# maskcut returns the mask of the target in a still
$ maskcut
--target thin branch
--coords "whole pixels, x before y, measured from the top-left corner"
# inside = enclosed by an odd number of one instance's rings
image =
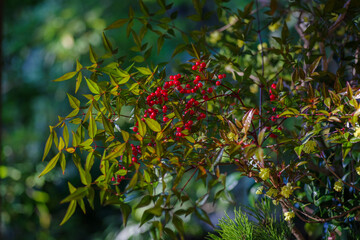
[[[260,44],[261,55],[262,73],[262,77],[264,77],[264,57],[263,44],[260,28],[261,28],[260,23],[258,0],[256,0],[256,8],[257,22],[257,26],[258,30],[257,31]],[[259,86],[259,117],[260,115],[259,122],[259,134],[261,130],[261,125],[262,125],[261,121],[262,111],[262,89],[263,87],[261,83]]]

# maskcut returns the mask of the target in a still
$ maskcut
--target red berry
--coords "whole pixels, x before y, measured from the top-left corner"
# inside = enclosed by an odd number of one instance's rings
[[[206,118],[206,114],[202,113],[200,113],[200,117],[202,118]]]
[[[202,95],[205,95],[206,93],[207,92],[203,89],[201,92]]]
[[[167,106],[165,105],[162,107],[163,113],[166,113],[167,111]]]
[[[138,132],[138,127],[134,126],[136,127],[133,127],[133,131],[136,132]]]
[[[218,76],[219,79],[223,79],[223,75],[221,74],[219,75]]]
[[[213,88],[211,87],[208,88],[208,93],[212,93],[213,92]]]
[[[154,112],[152,113],[151,113],[150,117],[151,119],[155,119],[156,118],[156,114]]]
[[[132,157],[132,162],[137,162],[137,158],[136,157]]]
[[[193,67],[192,65],[192,70],[195,70],[193,71],[197,70],[197,66],[195,64]]]
[[[268,136],[275,139],[276,138],[278,138],[276,137],[278,136],[273,133],[272,133]]]
[[[221,83],[222,82],[218,81],[216,83],[217,86],[221,85]]]
[[[172,76],[171,74],[169,77],[170,80],[173,80],[174,78],[173,74]]]
[[[223,78],[226,78],[226,74],[223,74]]]
[[[195,65],[198,66],[200,65],[200,61],[196,61]]]
[[[201,78],[198,74],[195,79],[195,80],[200,81],[201,79]]]
[[[276,84],[273,83],[271,86],[272,89],[276,89]]]
[[[276,96],[272,94],[270,96],[270,101],[274,101],[276,98]]]
[[[164,116],[163,119],[164,122],[166,122],[170,119],[168,117]]]
[[[206,67],[206,63],[204,62],[203,61],[200,65],[201,68],[205,68]]]
[[[209,97],[206,95],[204,95],[203,98],[206,102],[207,101],[209,100]]]
[[[181,132],[182,130],[182,128],[180,127],[178,127],[176,128],[177,132]]]
[[[176,76],[178,79],[181,78],[181,74],[177,74]]]
[[[191,88],[190,84],[186,84],[186,88],[190,89]]]
[[[197,85],[199,88],[203,87],[203,85],[200,81]]]

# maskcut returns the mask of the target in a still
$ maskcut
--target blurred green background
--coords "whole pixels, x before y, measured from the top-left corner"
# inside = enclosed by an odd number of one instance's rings
[[[139,235],[146,227],[139,231],[136,221],[129,223],[129,227],[123,232],[120,210],[112,207],[96,207],[96,212],[87,207],[87,215],[77,210],[74,216],[63,226],[59,226],[67,207],[59,203],[68,193],[67,180],[75,185],[80,182],[75,169],[70,166],[63,176],[60,170],[54,171],[41,178],[37,177],[47,164],[41,161],[43,148],[49,133],[48,125],[55,125],[58,115],[64,116],[71,111],[66,96],[66,92],[74,93],[75,81],[57,83],[50,81],[75,68],[75,60],[78,59],[83,65],[90,64],[88,53],[89,44],[102,52],[101,33],[106,26],[120,18],[127,17],[130,2],[136,11],[140,11],[137,2],[128,0],[124,1],[106,0],[101,1],[91,0],[80,0],[76,1],[66,0],[15,0],[6,2],[3,8],[3,37],[2,42],[3,56],[2,86],[2,138],[0,172],[1,219],[0,232],[0,239],[127,239],[132,235],[137,239],[147,239]],[[236,206],[247,201],[246,195],[252,182],[240,177],[239,173],[232,173],[228,182],[229,190],[233,189]],[[120,55],[129,55],[132,39],[127,39],[123,30],[114,30],[107,33],[114,45],[119,47]],[[156,63],[171,60],[169,55],[176,47],[177,41],[166,41],[159,56],[154,49],[151,60]],[[189,235],[186,239],[201,239],[211,228],[205,224],[199,223],[186,226]],[[174,2],[180,18],[194,12],[191,1],[179,0]],[[215,224],[229,204],[221,202],[218,209],[212,210],[210,204],[211,218]],[[202,196],[201,183],[195,185],[194,195]],[[177,23],[184,29],[189,28],[184,20]],[[206,24],[222,25],[212,18]],[[242,1],[236,6],[242,8],[248,1]],[[144,1],[150,9],[154,1]],[[175,68],[176,61],[172,60],[169,69]],[[189,57],[185,55],[179,55],[185,62]],[[206,4],[207,8],[214,7]]]

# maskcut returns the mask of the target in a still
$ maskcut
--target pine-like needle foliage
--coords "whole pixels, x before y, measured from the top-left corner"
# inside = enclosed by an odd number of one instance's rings
[[[215,229],[217,235],[210,233],[206,239],[213,240],[261,240],[265,239],[270,240],[283,240],[291,238],[291,233],[288,227],[287,222],[283,220],[282,214],[277,215],[276,209],[269,200],[265,199],[260,202],[256,203],[254,207],[244,207],[245,211],[240,210],[235,212],[234,220],[232,219],[226,214],[223,218],[219,220],[219,229]],[[249,220],[249,216],[253,217],[255,220]]]

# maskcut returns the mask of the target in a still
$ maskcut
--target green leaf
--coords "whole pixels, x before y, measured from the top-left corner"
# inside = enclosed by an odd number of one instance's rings
[[[56,82],[68,80],[72,78],[79,72],[76,71],[72,71],[74,72],[70,72],[65,74],[59,78],[58,78],[52,81]]]
[[[102,114],[102,121],[105,131],[112,136],[114,136],[114,127],[113,127],[111,122]]]
[[[130,206],[128,204],[122,203],[121,202],[120,207],[121,210],[123,221],[125,227],[127,223],[127,220],[132,210]]]
[[[332,200],[333,198],[333,196],[331,195],[323,195],[325,196],[321,196],[317,201],[316,199],[314,203],[316,206],[320,206],[323,202],[327,202]]]
[[[164,35],[163,35],[159,37],[157,41],[157,54],[159,55],[160,52],[164,42]]]
[[[41,173],[39,176],[40,177],[44,175],[53,169],[56,165],[59,159],[61,152],[60,152],[54,156],[49,162],[45,168]]]
[[[346,142],[342,144],[342,160],[344,160],[347,155],[350,151],[352,147],[353,144],[350,142]]]
[[[85,171],[89,172],[91,169],[94,163],[94,154],[93,152],[89,152],[89,153],[86,159],[85,167]]]
[[[82,187],[78,188],[72,193],[62,200],[61,203],[70,202],[68,201],[76,200],[80,199],[86,196],[88,192],[88,187]]]
[[[98,58],[96,54],[93,50],[92,46],[90,45],[89,44],[89,49],[90,61],[95,64],[96,62],[97,64]]]
[[[188,45],[185,44],[179,44],[175,49],[171,57],[172,58],[178,54],[186,50],[186,46]]]
[[[152,75],[152,71],[148,68],[142,67],[136,67],[137,70],[144,75]]]
[[[121,133],[123,137],[123,139],[126,143],[128,141],[130,136],[129,133],[123,130],[122,129]]]
[[[53,141],[53,137],[52,130],[49,136],[45,145],[44,152],[42,160],[43,162],[44,160],[48,154],[51,148]]]
[[[160,132],[161,130],[161,126],[156,120],[149,118],[145,118],[146,125],[147,124],[150,128],[150,129],[156,132]]]
[[[92,93],[96,94],[100,94],[100,89],[98,85],[93,81],[85,77],[85,79],[87,83],[89,89]]]
[[[63,136],[66,148],[68,147],[69,139],[69,134],[68,129],[66,123],[63,128]]]
[[[63,152],[61,152],[61,154],[59,158],[60,162],[61,170],[62,168],[62,173],[64,174],[66,166],[66,161],[65,156]]]
[[[136,172],[133,176],[128,185],[126,188],[126,190],[130,190],[130,189],[134,188],[138,181],[138,173]]]
[[[145,195],[135,207],[135,209],[136,209],[147,206],[151,203],[151,197],[149,195]]]
[[[200,208],[196,208],[195,213],[198,218],[207,223],[213,227],[214,227],[214,226],[210,220],[207,213],[202,209]]]
[[[301,158],[301,154],[302,150],[304,147],[304,145],[301,145],[294,148],[294,149],[296,153],[299,158],[300,160]]]
[[[123,154],[124,151],[126,147],[126,143],[123,143],[115,147],[113,151],[107,156],[103,159],[106,160],[113,159]]]
[[[184,232],[183,220],[178,216],[177,215],[173,215],[173,217],[172,222],[179,233],[183,234]]]
[[[120,19],[118,20],[117,20],[109,25],[109,26],[106,27],[105,30],[108,30],[122,27],[124,25],[128,22],[128,19]]]
[[[69,205],[66,213],[61,223],[60,222],[60,226],[64,224],[66,222],[67,222],[70,217],[74,214],[76,208],[76,204],[77,205],[75,200],[71,201]]]
[[[139,126],[138,125],[138,129],[140,136],[144,137],[146,133],[146,125],[136,114],[136,118]]]
[[[74,109],[76,109],[80,107],[80,101],[78,99],[67,93],[68,98],[69,100],[70,106]]]
[[[113,51],[111,43],[108,39],[104,33],[103,31],[102,36],[103,44],[106,50],[111,54],[113,53]]]
[[[78,77],[77,75],[76,82],[75,92],[76,94],[81,84],[82,80],[82,72],[79,72]]]
[[[90,114],[89,121],[88,131],[89,137],[93,139],[96,135],[97,131],[97,127],[94,117],[93,118],[92,114]]]

